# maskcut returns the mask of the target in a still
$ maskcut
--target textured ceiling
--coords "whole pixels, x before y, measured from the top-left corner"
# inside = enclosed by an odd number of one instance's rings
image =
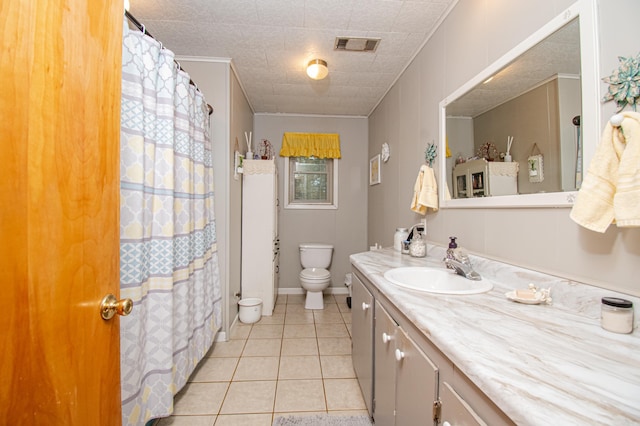
[[[539,85],[543,82],[559,74],[574,76],[579,76],[581,72],[579,22],[575,19],[527,51],[494,75],[492,80],[479,85],[463,96],[447,106],[447,116],[475,117]]]
[[[427,38],[450,9],[455,0],[183,0],[131,0],[130,13],[146,27],[151,34],[177,55],[231,59],[252,107],[256,113],[284,113],[368,116],[373,109],[420,49]],[[334,51],[335,38],[344,36],[382,39],[375,52]],[[329,77],[320,81],[313,81],[305,75],[305,64],[314,57],[328,61]]]

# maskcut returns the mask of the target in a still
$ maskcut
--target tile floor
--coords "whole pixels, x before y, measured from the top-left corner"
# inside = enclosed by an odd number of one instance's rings
[[[366,414],[366,407],[352,367],[351,352],[351,312],[346,304],[346,295],[325,295],[325,310],[304,310],[304,295],[279,295],[273,317],[263,317],[259,322],[249,325],[238,323],[233,327],[229,341],[216,343],[191,376],[188,383],[176,396],[173,416],[157,421],[155,426],[211,426],[215,425],[252,426],[271,426],[274,416],[293,413],[299,414],[332,413]]]

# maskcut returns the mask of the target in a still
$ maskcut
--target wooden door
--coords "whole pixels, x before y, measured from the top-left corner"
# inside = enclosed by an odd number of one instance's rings
[[[118,296],[119,269],[119,136],[122,12],[122,0],[3,0],[0,4],[0,176],[0,254],[2,317],[0,336],[0,423],[15,425],[120,425],[119,320],[103,321],[98,313],[102,296],[110,292]]]

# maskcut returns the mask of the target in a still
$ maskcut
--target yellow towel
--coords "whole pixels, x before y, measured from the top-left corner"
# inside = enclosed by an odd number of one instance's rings
[[[603,234],[611,223],[616,223],[618,227],[640,227],[640,113],[632,112],[623,112],[623,121],[619,129],[607,122],[601,142],[597,148],[570,214],[571,219],[583,227]]]
[[[434,170],[426,165],[422,165],[414,186],[414,192],[411,204],[411,210],[418,213],[425,215],[428,207],[436,211],[438,210],[438,204],[437,185],[435,177]]]

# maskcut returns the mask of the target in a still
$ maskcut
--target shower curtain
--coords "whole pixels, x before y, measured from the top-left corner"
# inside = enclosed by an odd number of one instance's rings
[[[221,297],[215,229],[213,175],[207,104],[202,95],[190,82],[189,75],[177,69],[172,52],[163,48],[156,40],[137,31],[130,30],[124,23],[121,128],[120,278],[121,298],[130,298],[135,302],[132,314],[121,318],[121,359],[122,425],[143,425],[150,419],[167,416],[173,412],[173,397],[184,385],[195,367],[210,347],[221,322]]]

